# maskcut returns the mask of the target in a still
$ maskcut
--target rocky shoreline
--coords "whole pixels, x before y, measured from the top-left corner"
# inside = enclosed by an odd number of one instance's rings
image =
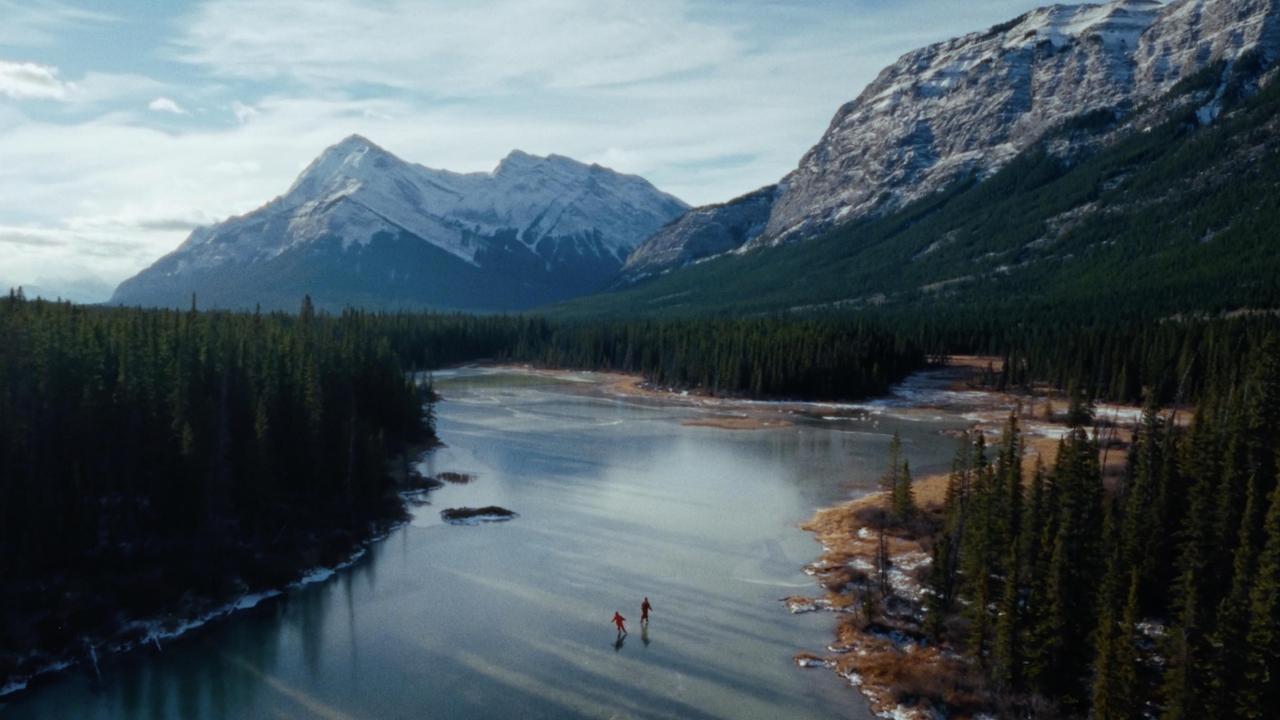
[[[942,474],[919,478],[912,484],[920,513],[914,522],[903,524],[889,521],[889,496],[879,491],[818,512],[800,527],[812,533],[823,549],[819,559],[804,568],[824,591],[817,597],[795,596],[781,599],[792,613],[823,611],[838,615],[834,641],[823,655],[801,652],[794,659],[801,668],[829,668],[863,693],[875,714],[902,720],[995,717],[996,709],[978,673],[954,646],[930,643],[924,633],[926,592],[925,582],[932,560],[932,528],[940,524],[949,476]],[[970,423],[969,432],[982,432],[994,443],[1008,414],[1016,413],[1024,430],[1024,466],[1028,475],[1037,458],[1051,465],[1066,425],[1052,408],[1066,408],[1066,398],[1043,388],[1033,395],[980,389],[964,372],[984,366],[986,358],[965,358],[947,383],[928,388],[926,383],[898,388],[895,407],[905,411],[939,407],[961,412]],[[1100,404],[1096,409],[1104,429],[1100,458],[1106,478],[1120,472],[1131,433],[1125,426],[1140,417],[1140,408]],[[881,581],[888,587],[871,589]]]

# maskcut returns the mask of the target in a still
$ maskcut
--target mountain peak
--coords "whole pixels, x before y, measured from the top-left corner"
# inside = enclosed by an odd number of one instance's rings
[[[1158,97],[1177,83],[1220,60],[1230,62],[1256,47],[1269,62],[1280,54],[1280,10],[1274,0],[1177,0],[1168,4],[1147,0],[1116,0],[1103,4],[1049,5],[990,28],[911,51],[883,70],[858,98],[840,108],[824,135],[782,184],[784,189],[756,246],[805,239],[838,224],[890,211],[966,178],[983,180],[1064,119],[1096,111],[1124,112],[1145,100]]]
[[[525,152],[519,149],[512,149],[504,158],[500,160],[493,173],[495,175],[516,170],[522,170],[535,166],[544,160],[544,158]]]
[[[565,170],[587,169],[589,166],[569,157],[552,153],[546,156],[534,155],[518,149],[513,149],[508,155],[501,160],[493,172],[494,176],[510,172],[522,173],[542,167]]]
[[[349,180],[363,181],[371,175],[403,161],[360,134],[351,134],[339,142],[325,149],[304,169],[286,195],[309,199],[337,184],[346,184]]]
[[[1104,4],[1051,5],[1028,12],[1006,27],[1004,48],[1033,46],[1046,41],[1058,48],[1083,39],[1095,39],[1110,47],[1135,48],[1140,35],[1154,22],[1164,6],[1157,0],[1114,0]]]
[[[333,157],[345,159],[356,159],[370,154],[380,156],[395,157],[394,155],[364,136],[357,134],[351,134],[335,144],[325,149],[321,154],[318,159]]]
[[[510,310],[560,300],[600,288],[634,247],[688,207],[640,178],[603,171],[560,155],[541,157],[514,149],[493,172],[453,172],[404,161],[360,135],[351,135],[322,151],[299,176],[287,194],[248,214],[196,230],[180,248],[122,285],[116,301],[169,303],[198,291],[203,303],[233,307],[250,301],[288,307],[304,292],[332,305],[373,303],[385,307],[420,306]]]
[[[376,144],[364,136],[358,133],[352,133],[336,143],[334,147],[345,146],[351,146],[358,145],[376,147]]]

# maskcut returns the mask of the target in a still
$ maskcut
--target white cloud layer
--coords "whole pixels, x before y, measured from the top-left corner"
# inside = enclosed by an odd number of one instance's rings
[[[177,42],[179,57],[221,76],[263,80],[290,78],[313,85],[366,84],[429,90],[450,95],[472,96],[495,93],[530,84],[546,88],[570,88],[625,84],[713,66],[738,52],[738,42],[730,28],[699,22],[688,16],[688,3],[677,0],[646,0],[643,4],[626,0],[481,0],[466,3],[383,0],[379,2],[291,0],[267,3],[254,0],[226,0],[202,4]]]

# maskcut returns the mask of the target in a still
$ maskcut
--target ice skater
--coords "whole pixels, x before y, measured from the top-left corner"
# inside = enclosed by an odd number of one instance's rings
[[[642,616],[641,619],[642,625],[647,627],[649,620],[649,613],[652,607],[646,595],[643,600],[641,607]]]
[[[616,625],[618,634],[620,636],[626,635],[627,631],[625,625],[625,618],[616,611],[611,621]]]

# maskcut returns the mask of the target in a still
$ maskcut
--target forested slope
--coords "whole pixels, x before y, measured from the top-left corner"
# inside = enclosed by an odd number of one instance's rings
[[[1221,85],[1223,114],[1210,126],[1200,125],[1197,102],[1224,77],[1220,65],[1182,82],[1160,106],[1137,115],[1152,122],[1123,128],[1110,112],[1073,118],[985,182],[963,182],[886,217],[853,223],[810,241],[718,257],[612,293],[586,297],[548,310],[560,317],[679,315],[863,309],[891,317],[918,312],[972,318],[999,314],[1007,321],[1077,317],[1130,319],[1280,305],[1280,253],[1276,253],[1280,211],[1280,83],[1273,82],[1246,100],[1250,64],[1245,59],[1235,66],[1236,78]],[[1062,144],[1101,149],[1062,153]]]

